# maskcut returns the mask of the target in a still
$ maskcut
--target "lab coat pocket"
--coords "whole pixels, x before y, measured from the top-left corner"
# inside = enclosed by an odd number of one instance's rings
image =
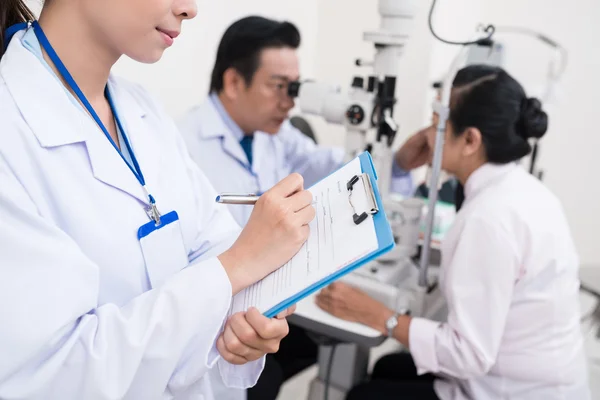
[[[161,216],[159,225],[152,221],[139,228],[138,235],[145,262],[148,278],[152,288],[156,288],[163,284],[168,278],[187,266],[189,262],[187,253],[184,244],[180,225],[177,213],[173,211],[169,213]]]

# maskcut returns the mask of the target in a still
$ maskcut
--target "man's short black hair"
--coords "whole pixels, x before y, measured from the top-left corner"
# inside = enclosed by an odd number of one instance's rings
[[[249,86],[253,77],[259,66],[261,51],[267,48],[275,48],[288,47],[296,49],[300,46],[301,36],[295,25],[289,22],[281,22],[258,16],[248,16],[233,23],[224,34],[219,45],[211,78],[210,92],[221,92],[223,88],[223,76],[226,70],[233,67],[244,79]]]

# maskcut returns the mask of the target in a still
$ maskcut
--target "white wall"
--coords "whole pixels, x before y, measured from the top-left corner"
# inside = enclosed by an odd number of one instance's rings
[[[547,107],[550,119],[550,128],[542,143],[540,165],[545,170],[544,181],[560,198],[565,208],[583,264],[600,264],[600,252],[598,248],[598,230],[600,226],[600,186],[598,182],[598,168],[593,161],[600,149],[600,136],[596,120],[600,82],[600,52],[594,43],[600,36],[600,25],[597,20],[600,15],[600,2],[596,0],[561,1],[557,0],[487,0],[484,19],[499,25],[512,25],[527,26],[544,32],[564,45],[569,50],[569,64],[555,99]],[[549,55],[548,51],[533,40],[517,36],[497,35],[505,38],[507,45],[507,68],[533,95],[539,95],[538,87],[544,80],[546,61]]]

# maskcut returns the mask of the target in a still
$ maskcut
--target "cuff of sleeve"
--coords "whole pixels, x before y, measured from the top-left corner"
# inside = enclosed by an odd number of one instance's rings
[[[439,367],[436,349],[436,334],[440,326],[439,322],[429,320],[420,318],[412,318],[409,330],[409,342],[410,352],[414,360],[418,375],[426,373],[434,373],[439,371]]]
[[[400,167],[395,159],[395,157],[393,161],[392,172],[392,177],[402,177],[406,176],[410,174],[410,171],[406,171]]]
[[[404,196],[412,196],[414,192],[414,188],[412,176],[409,171],[405,171],[399,167],[394,160],[390,185],[390,191]]]
[[[243,365],[234,365],[229,363],[222,359],[218,361],[219,370],[224,384],[229,388],[236,389],[246,389],[255,386],[264,368],[265,362],[265,358],[264,356],[257,360]]]
[[[195,296],[190,296],[190,302],[197,300],[193,307],[204,311],[197,316],[207,320],[198,323],[201,328],[185,349],[184,354],[169,383],[170,389],[174,391],[188,387],[201,378],[207,371],[215,366],[220,358],[216,345],[218,339],[224,327],[228,317],[232,299],[231,295],[232,289],[228,276],[217,257],[209,261],[187,267],[193,270],[193,274],[199,274],[198,278],[203,280],[207,285],[197,284],[197,280],[190,277],[189,285],[195,285]]]

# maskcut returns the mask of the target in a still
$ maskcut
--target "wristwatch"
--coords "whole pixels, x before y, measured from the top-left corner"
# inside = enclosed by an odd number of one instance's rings
[[[395,312],[386,322],[387,335],[389,338],[393,337],[393,332],[395,328],[398,324],[398,319],[401,313]]]
[[[396,327],[398,324],[398,319],[400,315],[405,315],[409,314],[409,310],[402,310],[399,312],[395,312],[386,322],[387,336],[390,338],[394,337],[393,336],[393,332]]]

